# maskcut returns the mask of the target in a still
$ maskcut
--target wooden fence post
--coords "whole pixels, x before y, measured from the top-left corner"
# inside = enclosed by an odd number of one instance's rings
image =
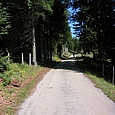
[[[10,53],[8,53],[8,62],[10,62]]]
[[[29,64],[31,67],[31,53],[29,53]]]
[[[24,56],[22,52],[22,64],[24,64]]]
[[[102,64],[102,74],[104,78],[104,64]]]
[[[115,70],[113,65],[113,74],[112,83],[114,86],[114,72]]]

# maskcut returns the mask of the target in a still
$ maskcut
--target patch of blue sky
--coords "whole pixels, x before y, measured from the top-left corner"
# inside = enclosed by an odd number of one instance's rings
[[[80,32],[79,31],[75,31],[74,26],[76,24],[78,24],[77,20],[72,20],[71,16],[75,14],[79,11],[79,9],[75,10],[74,11],[72,7],[70,7],[69,9],[68,7],[69,17],[68,22],[71,32],[72,38],[75,38],[79,35],[76,35]]]

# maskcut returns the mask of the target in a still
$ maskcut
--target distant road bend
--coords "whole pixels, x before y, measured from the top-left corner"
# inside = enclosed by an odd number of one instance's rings
[[[77,69],[76,68],[74,64],[75,64],[75,60],[71,59],[72,60],[67,60],[63,61],[59,64],[57,66],[44,76],[44,78],[37,86],[35,92],[31,96],[26,99],[24,103],[20,106],[20,110],[18,111],[18,115],[115,115],[115,103],[108,98],[100,89],[94,87],[93,83],[87,78],[83,75],[84,74]]]

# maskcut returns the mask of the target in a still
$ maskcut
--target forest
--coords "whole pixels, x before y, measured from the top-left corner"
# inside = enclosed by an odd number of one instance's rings
[[[111,59],[112,64],[115,65],[115,1],[113,0],[74,0],[72,4],[74,11],[72,17],[73,21],[76,21],[75,25],[74,23],[74,28],[77,33],[79,37],[80,47],[83,49],[84,53],[88,52],[92,52],[93,54],[93,56],[94,62],[99,61],[100,63],[104,63],[105,60],[109,59],[109,62]]]
[[[115,0],[0,0],[0,113],[3,115],[14,115],[14,114],[18,108],[16,107],[23,102],[26,97],[31,94],[37,85],[44,77],[56,64],[60,63],[60,61],[54,61],[54,57],[61,59],[65,58],[68,59],[64,53],[65,49],[71,54],[75,54],[75,57],[73,58],[76,62],[74,66],[78,69],[80,73],[83,72],[84,76],[89,78],[93,82],[95,86],[101,89],[110,99],[115,101],[115,44]],[[22,53],[24,59],[22,64]],[[72,38],[72,34],[74,34],[75,38]],[[73,28],[74,32],[70,30]],[[31,58],[31,65],[30,62],[30,56]]]
[[[59,0],[24,0],[26,1],[20,0],[10,0],[12,1],[6,0],[2,0],[0,4],[0,50],[5,55],[7,55],[8,51],[10,53],[10,57],[13,61],[17,62],[20,61],[21,53],[24,53],[24,57],[26,62],[28,59],[28,54],[32,52],[32,63],[35,65],[43,63],[46,63],[52,60],[52,55],[61,55],[62,47],[62,45],[66,46],[70,46],[69,45],[72,40],[71,34],[70,32],[70,28],[68,25],[68,19],[69,15],[67,11],[67,5],[63,2]]]
[[[115,0],[24,0],[26,1],[20,0],[1,0],[0,5],[0,57],[7,56],[8,52],[10,55],[10,59],[15,62],[21,62],[21,53],[24,53],[24,58],[27,63],[29,61],[28,57],[29,53],[32,53],[32,61],[33,65],[37,66],[39,64],[47,63],[52,61],[52,55],[58,55],[60,58],[63,51],[63,47],[68,47],[69,51],[73,51],[77,49],[77,53],[81,51],[84,54],[92,52],[93,54],[93,64],[100,63],[100,65],[103,63],[110,63],[115,66]],[[70,27],[68,25],[68,20],[73,23],[74,33],[78,39],[73,39],[71,35]],[[69,15],[68,8],[72,9]],[[3,65],[1,64],[2,69]],[[3,61],[0,62],[3,63]]]

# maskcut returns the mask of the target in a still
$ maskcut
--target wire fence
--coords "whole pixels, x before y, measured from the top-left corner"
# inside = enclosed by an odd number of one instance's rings
[[[26,63],[29,63],[27,64],[31,66],[32,64],[32,57],[31,53],[28,54],[28,58],[27,55],[25,58],[24,53],[21,53],[19,57],[19,54],[18,56],[14,56],[12,57],[11,58],[10,53],[8,53],[8,61],[12,60],[18,62],[22,63],[23,65],[26,61]]]

